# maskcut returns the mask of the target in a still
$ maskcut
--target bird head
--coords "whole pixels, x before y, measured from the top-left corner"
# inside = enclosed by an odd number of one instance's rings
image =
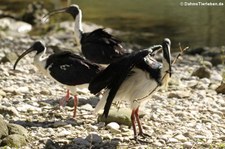
[[[38,54],[44,51],[45,50],[45,46],[44,45],[41,41],[38,41],[36,42],[28,49],[19,56],[14,65],[13,69],[15,70],[18,62],[20,61],[20,58],[21,60],[24,56],[33,51],[36,51],[36,54]]]
[[[73,4],[68,7],[63,8],[54,10],[50,12],[46,15],[43,17],[46,18],[48,16],[49,17],[55,14],[62,13],[66,12],[67,13],[71,15],[72,15],[73,18],[76,19],[77,15],[81,13],[81,11],[78,5],[74,4]]]
[[[168,71],[166,72],[168,72],[170,76],[170,78],[172,73],[171,68],[171,55],[170,51],[171,43],[170,39],[166,38],[163,40],[162,46],[163,54],[163,58],[164,64],[162,65],[166,65],[168,67]]]

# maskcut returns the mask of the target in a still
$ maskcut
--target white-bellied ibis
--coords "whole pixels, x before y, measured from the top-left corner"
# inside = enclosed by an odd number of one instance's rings
[[[106,89],[102,97],[99,102],[95,108],[95,112],[97,112],[104,107],[103,116],[107,117],[111,106],[112,102],[122,101],[126,101],[130,104],[130,108],[132,109],[131,117],[132,125],[134,133],[134,140],[138,141],[137,137],[138,135],[144,136],[138,113],[140,105],[147,101],[147,99],[163,85],[167,83],[167,79],[171,76],[171,59],[170,48],[171,44],[170,39],[166,38],[163,40],[162,47],[163,55],[162,60],[162,64],[151,57],[151,50],[143,50],[135,52],[125,56],[119,60],[110,64],[106,69],[101,72],[93,79],[89,85],[90,92],[95,94],[99,92],[103,89]],[[135,121],[137,122],[139,129],[139,134],[137,134],[136,130]],[[157,45],[155,48],[157,49]]]
[[[85,84],[88,84],[98,72],[102,70],[101,66],[100,66],[89,61],[85,59],[78,55],[72,53],[68,51],[58,52],[60,53],[53,54],[47,57],[44,57],[46,51],[46,47],[45,46],[41,41],[37,41],[28,49],[20,55],[14,65],[14,69],[16,69],[17,64],[21,58],[22,58],[29,53],[35,50],[36,54],[34,57],[34,63],[39,70],[40,71],[45,75],[49,77],[53,80],[57,82],[66,86],[68,90],[67,91],[66,99],[68,102],[69,96],[69,90],[74,96],[74,110],[73,117],[77,116],[76,115],[76,111],[78,102],[77,98],[76,87],[77,86]]]
[[[75,29],[74,29],[76,44],[77,42],[78,46],[85,58],[93,62],[101,64],[108,64],[115,60],[119,58],[126,53],[126,51],[121,44],[121,41],[120,41],[116,38],[102,29],[102,28],[97,29],[91,32],[85,33],[83,32],[82,23],[82,12],[78,5],[73,4],[68,7],[51,11],[48,15],[45,16],[45,17],[53,15],[53,14],[65,12],[71,14],[75,21]]]

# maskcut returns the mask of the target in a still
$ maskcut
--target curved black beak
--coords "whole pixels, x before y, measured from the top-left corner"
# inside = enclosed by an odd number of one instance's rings
[[[170,51],[171,43],[170,39],[166,38],[163,40],[162,48],[163,50],[163,56],[167,63],[169,68],[168,73],[170,74],[170,78],[172,73],[171,64],[171,55]]]
[[[76,17],[80,12],[81,14],[81,10],[80,10],[78,5],[74,4],[73,4],[68,7],[63,8],[54,10],[50,12],[46,15],[42,18],[44,18],[48,19],[46,17],[48,16],[49,17],[55,14],[61,13],[65,13],[64,12],[71,14],[69,15],[72,15],[73,18],[76,19]]]
[[[20,60],[21,59],[26,55],[31,52],[34,51],[34,50],[33,46],[31,47],[21,54],[16,61],[13,67],[14,71],[16,68],[17,64]]]
[[[47,20],[47,17],[50,17],[55,14],[62,13],[67,11],[68,7],[65,8],[57,9],[49,12],[49,13],[44,16],[43,17],[44,20],[46,18]]]

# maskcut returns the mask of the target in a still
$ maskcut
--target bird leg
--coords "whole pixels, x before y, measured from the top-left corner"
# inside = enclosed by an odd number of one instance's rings
[[[69,89],[68,88],[65,98],[64,96],[60,101],[60,106],[64,107],[66,101],[67,103],[69,101],[70,93]]]
[[[138,112],[139,112],[139,106],[135,111],[134,113],[136,118],[136,120],[138,124],[139,130],[139,134],[137,134],[143,137],[143,138],[147,137],[151,137],[151,136],[143,132],[143,129],[141,125]]]
[[[137,141],[137,135],[135,123],[135,110],[134,109],[132,110],[131,119],[132,124],[134,135],[134,140]]]
[[[76,112],[78,103],[77,95],[74,95],[74,109],[73,118],[77,117],[76,116]]]
[[[134,133],[134,138],[131,140],[135,140],[137,144],[138,143],[146,143],[144,144],[148,143],[147,144],[150,142],[139,139],[138,138],[137,136],[141,134],[140,133],[137,135],[135,123],[135,118],[137,120],[139,128],[140,131],[141,129],[142,135],[144,134],[140,126],[140,123],[138,115],[138,107],[137,109],[133,109],[132,111],[131,118],[132,125]]]

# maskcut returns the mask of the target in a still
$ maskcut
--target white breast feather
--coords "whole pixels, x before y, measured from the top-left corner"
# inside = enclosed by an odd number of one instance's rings
[[[146,100],[150,98],[152,96],[148,96],[148,97],[141,100],[136,100],[144,97],[153,91],[158,84],[157,83],[155,80],[150,78],[148,73],[145,72],[140,69],[134,68],[135,69],[131,70],[135,72],[123,82],[118,91],[113,101],[113,102],[118,101],[125,101],[129,102],[131,109],[137,108],[142,103]],[[105,106],[106,100],[108,96],[109,90],[107,90],[103,95],[103,96],[100,100],[95,109],[95,113],[96,113]],[[154,92],[158,90],[157,88]]]

